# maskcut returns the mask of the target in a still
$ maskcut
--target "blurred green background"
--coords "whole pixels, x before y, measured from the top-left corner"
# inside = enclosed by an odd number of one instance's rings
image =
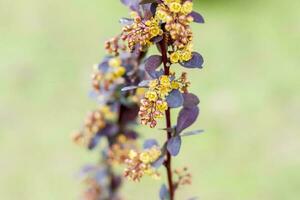
[[[198,0],[196,9],[206,17],[206,25],[193,25],[195,36],[195,48],[203,54],[206,60],[205,69],[193,72],[191,76],[192,91],[201,97],[201,117],[193,127],[206,129],[206,134],[185,138],[181,154],[176,159],[175,166],[179,167],[188,165],[193,175],[193,185],[182,188],[178,193],[178,200],[183,200],[188,197],[197,196],[201,199],[218,200],[298,200],[300,196],[300,72],[299,68],[300,60],[300,4],[298,0],[209,1]],[[127,9],[116,0],[105,1],[101,0],[41,0],[0,0],[0,171],[0,200],[36,200],[77,199],[81,187],[74,177],[80,166],[88,162],[92,163],[96,161],[97,155],[76,146],[70,141],[70,134],[79,127],[87,112],[96,106],[87,96],[90,86],[90,76],[92,65],[98,62],[104,54],[103,42],[120,31],[118,19],[127,15]],[[156,194],[160,184],[153,180],[145,178],[141,184],[128,183],[123,191],[127,200],[149,200],[158,199]],[[144,129],[144,137],[159,137],[159,132]]]

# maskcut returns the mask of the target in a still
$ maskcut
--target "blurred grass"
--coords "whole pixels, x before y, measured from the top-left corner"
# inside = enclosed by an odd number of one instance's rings
[[[194,25],[195,37],[195,48],[205,56],[206,66],[202,71],[196,71],[191,74],[192,91],[201,96],[201,118],[192,128],[205,128],[206,134],[185,139],[182,152],[176,160],[176,166],[188,165],[194,177],[193,185],[180,190],[178,200],[197,195],[204,199],[217,200],[221,199],[244,200],[257,199],[280,200],[284,199],[299,200],[300,175],[299,170],[300,165],[299,124],[300,115],[299,56],[300,46],[299,1],[294,0],[278,1],[250,1],[229,1],[200,2],[197,9],[206,17],[206,25]],[[95,106],[86,96],[89,89],[89,76],[92,65],[100,60],[104,52],[102,48],[103,41],[117,33],[120,28],[117,24],[118,19],[128,11],[116,1],[80,0],[71,1],[45,0],[12,1],[0,0],[0,158],[0,199],[17,200],[15,199],[31,200],[76,199],[80,186],[73,176],[82,164],[96,161],[97,153],[88,153],[72,144],[68,135],[79,126],[87,111]],[[156,195],[159,184],[152,180],[146,178],[142,184],[129,183],[125,188],[124,193],[127,199],[157,199]],[[144,137],[161,137],[160,133],[143,128]]]

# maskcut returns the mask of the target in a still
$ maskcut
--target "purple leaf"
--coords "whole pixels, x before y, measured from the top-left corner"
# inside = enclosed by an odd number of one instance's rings
[[[162,154],[157,160],[152,163],[152,167],[156,168],[157,169],[158,168],[164,163],[165,159],[165,154]]]
[[[158,55],[154,55],[150,56],[150,57],[146,59],[145,64],[145,69],[148,74],[152,77],[154,76],[156,70],[162,63],[162,57]]]
[[[159,79],[158,78],[163,75],[164,75],[164,70],[162,69],[158,71],[155,71],[153,74],[153,78]]]
[[[168,152],[173,156],[177,156],[180,150],[181,144],[181,137],[179,136],[174,136],[176,137],[172,137],[169,141],[168,139],[167,148]]]
[[[192,93],[184,93],[183,96],[184,100],[183,105],[183,107],[190,108],[191,108],[198,105],[200,102],[198,97]]]
[[[135,138],[136,140],[138,136],[137,132],[136,132],[132,130],[126,130],[124,133],[124,134],[127,138],[135,140]]]
[[[122,181],[122,177],[120,176],[113,176],[111,182],[111,186],[112,188],[110,189],[114,190],[118,189],[121,185]]]
[[[183,99],[184,101],[182,94],[179,90],[172,90],[166,98],[167,103],[170,108],[177,108],[183,105]]]
[[[160,189],[159,195],[160,199],[161,200],[169,200],[170,198],[169,192],[165,184],[163,184]]]
[[[148,87],[148,86],[150,82],[150,80],[145,80],[141,81],[138,85],[140,87]]]
[[[155,15],[158,4],[156,3],[152,3],[150,9],[151,12],[153,16]]]
[[[191,108],[182,108],[177,119],[177,123],[176,132],[178,134],[180,133],[185,129],[192,125],[196,120],[199,114],[199,108],[195,106]]]
[[[97,146],[100,141],[101,137],[101,135],[97,134],[97,135],[93,137],[90,141],[88,145],[88,149],[91,150],[92,150]]]
[[[121,0],[121,1],[124,5],[128,7],[132,10],[135,11],[139,11],[139,0]]]
[[[117,134],[119,128],[118,127],[116,124],[108,124],[104,127],[106,128],[104,128],[98,133],[96,133],[100,135],[111,136],[115,136],[113,135]]]
[[[141,0],[140,2],[141,6],[143,4],[154,3],[158,0]]]
[[[144,150],[145,149],[149,149],[153,147],[154,146],[158,146],[158,142],[154,139],[149,139],[145,141],[143,145]]]
[[[156,43],[158,43],[162,41],[163,37],[164,36],[157,36],[153,38],[152,37],[151,42]]]
[[[199,23],[205,23],[204,19],[202,15],[194,11],[189,15],[193,17],[194,21],[194,22]]]
[[[135,120],[137,116],[139,111],[139,107],[136,105],[124,106],[126,105],[121,105],[121,106],[120,110],[122,110],[122,112],[120,112],[119,121],[119,123],[124,124],[128,123],[132,121],[136,121]]]
[[[131,0],[121,0],[121,1],[125,6],[129,6],[131,4]]]
[[[135,21],[133,19],[127,18],[122,18],[118,21],[123,25],[130,25]]]
[[[203,58],[199,53],[195,52],[191,53],[193,54],[191,59],[189,61],[185,62],[182,62],[179,64],[186,68],[202,68],[202,66],[204,62]]]
[[[120,90],[123,92],[136,89],[139,87],[137,86],[126,86],[128,87],[124,87]]]
[[[204,130],[196,130],[192,131],[186,132],[180,134],[180,136],[184,137],[185,136],[190,136],[200,134],[204,132]]]

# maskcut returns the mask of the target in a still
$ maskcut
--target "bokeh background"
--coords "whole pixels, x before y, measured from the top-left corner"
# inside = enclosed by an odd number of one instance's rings
[[[201,116],[192,129],[202,128],[206,130],[206,134],[185,138],[182,151],[174,163],[178,167],[188,165],[192,173],[194,181],[192,186],[184,188],[178,192],[178,200],[183,200],[188,197],[197,196],[201,199],[218,200],[298,200],[300,196],[300,62],[300,1],[296,0],[230,0],[196,0],[196,9],[205,16],[206,24],[193,26],[195,34],[195,48],[204,55],[206,61],[204,70],[192,72],[192,91],[201,97]],[[81,186],[74,177],[80,166],[86,163],[94,163],[97,159],[97,154],[88,152],[72,143],[69,135],[80,126],[87,112],[96,106],[87,96],[90,86],[90,76],[92,65],[98,62],[104,54],[103,41],[118,33],[121,27],[118,23],[119,18],[127,15],[127,9],[116,0],[42,0],[0,0],[0,200],[37,200],[76,199],[80,192]],[[128,183],[123,191],[128,200],[149,200],[158,199],[156,194],[160,184],[153,180],[145,178],[141,184]],[[159,137],[161,133],[144,129],[143,137]]]

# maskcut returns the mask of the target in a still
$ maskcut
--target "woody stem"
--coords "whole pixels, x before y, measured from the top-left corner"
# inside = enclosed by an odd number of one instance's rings
[[[169,152],[167,150],[167,158],[165,162],[165,166],[167,171],[168,184],[169,188],[170,200],[174,200],[175,189],[174,187],[172,169],[171,156]],[[165,35],[163,35],[163,38],[160,44],[161,51],[163,64],[164,68],[164,75],[170,76],[170,65],[168,65],[167,46],[167,41]],[[171,117],[170,108],[168,108],[165,112],[166,119],[167,135],[167,141],[171,139],[172,135],[172,132],[170,131],[171,125]]]

